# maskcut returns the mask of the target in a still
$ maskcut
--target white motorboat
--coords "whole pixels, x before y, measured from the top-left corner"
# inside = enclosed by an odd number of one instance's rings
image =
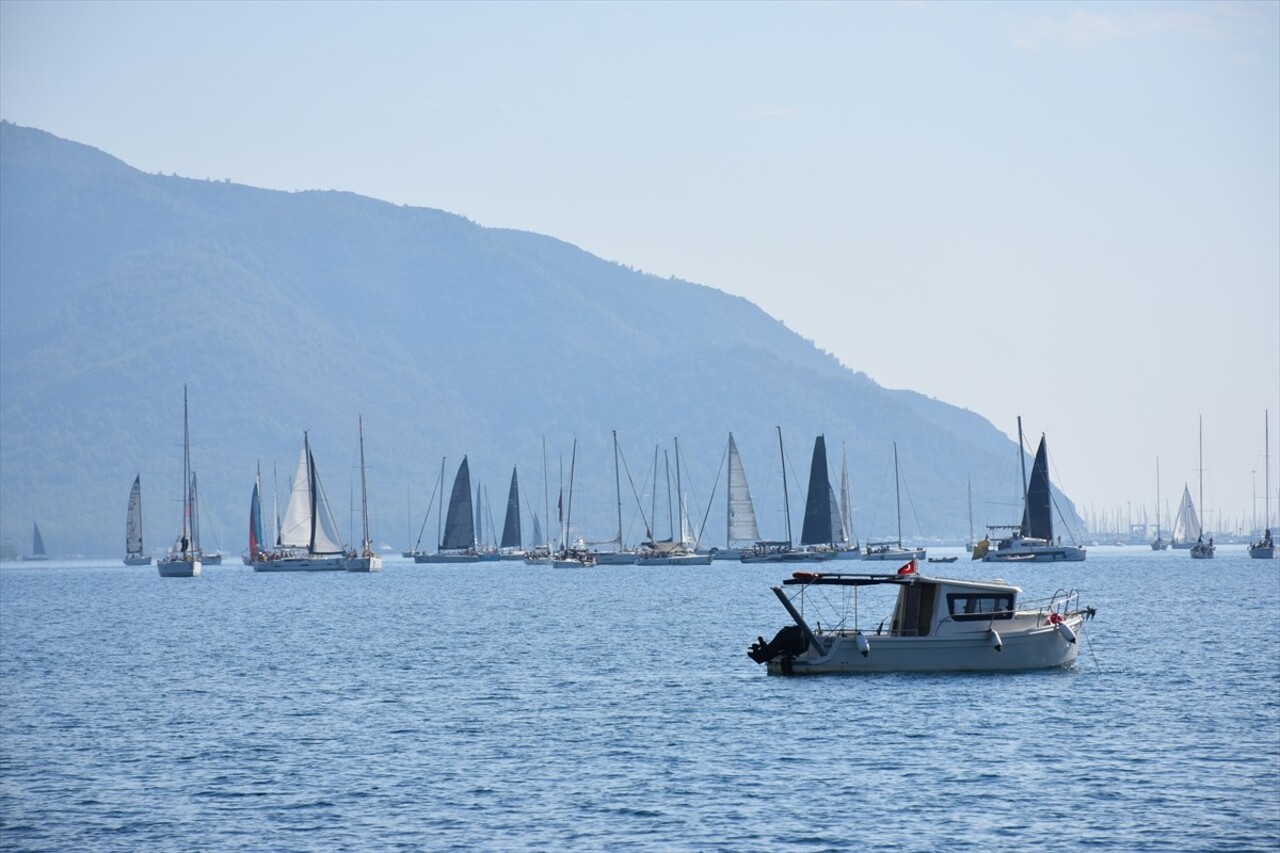
[[[1077,591],[1060,591],[1040,602],[1020,602],[1022,589],[1000,580],[980,581],[919,576],[912,561],[894,574],[796,573],[782,584],[799,590],[790,596],[780,585],[771,588],[795,623],[782,628],[769,643],[761,637],[747,651],[752,660],[767,665],[769,674],[798,674],[955,671],[1016,671],[1069,666],[1077,657],[1084,622],[1095,614],[1094,607],[1081,608]],[[897,592],[887,613],[876,612],[866,629],[859,624],[859,598],[874,598],[886,588]],[[843,612],[833,611],[827,623],[816,621],[814,611],[835,599],[842,599]],[[839,587],[849,594],[832,596],[830,587]],[[864,614],[871,602],[863,602]]]

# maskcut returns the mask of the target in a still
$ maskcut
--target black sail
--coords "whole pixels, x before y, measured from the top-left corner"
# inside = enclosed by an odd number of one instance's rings
[[[470,489],[469,465],[465,456],[456,475],[450,499],[441,549],[450,550],[469,549],[475,546],[475,530]]]
[[[1048,541],[1053,539],[1053,528],[1051,510],[1051,500],[1046,441],[1043,435],[1035,457],[1027,491],[1022,528],[1023,535]]]
[[[815,440],[811,466],[805,512],[800,544],[805,545],[827,544],[835,541],[832,529],[832,510],[830,496],[832,492],[829,481],[824,436],[819,435]]]
[[[519,548],[522,543],[520,520],[519,489],[516,470],[514,466],[510,486],[506,513],[500,547],[505,548]]]

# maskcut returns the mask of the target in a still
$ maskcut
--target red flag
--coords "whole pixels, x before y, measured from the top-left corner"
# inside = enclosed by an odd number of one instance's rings
[[[912,560],[898,569],[897,574],[899,575],[908,575],[916,573],[916,562],[913,558]]]

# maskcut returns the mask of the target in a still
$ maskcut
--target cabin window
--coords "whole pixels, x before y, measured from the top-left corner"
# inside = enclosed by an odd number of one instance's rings
[[[947,600],[950,614],[955,621],[962,621],[1001,619],[1011,619],[1013,614],[1013,595],[1005,593],[948,593]]]

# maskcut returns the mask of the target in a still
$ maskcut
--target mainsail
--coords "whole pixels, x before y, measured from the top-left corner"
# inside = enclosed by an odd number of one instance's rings
[[[1184,484],[1184,491],[1174,525],[1172,536],[1173,542],[1184,542],[1193,541],[1199,538],[1202,532],[1196,509],[1189,492],[1189,488]]]
[[[728,507],[728,517],[727,546],[732,547],[734,542],[755,542],[760,539],[752,501],[743,465],[732,434],[729,435]]]
[[[536,544],[545,544],[543,540],[543,536],[539,519],[536,513],[532,517],[533,525],[533,542]]]
[[[443,537],[439,547],[443,550],[472,549],[476,543],[474,521],[472,513],[468,459],[464,457],[456,475],[450,499]]]
[[[40,530],[37,523],[33,522],[33,541],[32,556],[46,556],[45,547]]]
[[[500,547],[505,548],[520,548],[522,541],[520,522],[519,487],[516,467],[514,467],[510,485],[507,507]]]
[[[829,503],[831,531],[835,537],[832,541],[833,544],[838,543],[844,543],[849,541],[849,537],[843,526],[840,510],[840,506],[833,488],[829,484]]]
[[[128,555],[133,556],[140,555],[143,550],[140,485],[140,475],[135,477],[129,496],[126,527],[126,550]]]
[[[279,540],[282,546],[293,548],[304,548],[313,554],[335,554],[344,552],[337,526],[319,480],[318,473],[306,433],[294,476],[289,499],[281,525]]]
[[[1042,436],[1035,458],[1031,476],[1027,491],[1023,518],[1021,527],[1023,536],[1052,541],[1053,534],[1050,487],[1048,469],[1046,439]]]
[[[819,435],[815,440],[810,472],[804,519],[800,541],[801,545],[829,544],[835,541],[833,534],[833,518],[838,528],[838,512],[831,504],[832,491],[829,480],[824,436]]]
[[[263,535],[263,527],[259,487],[255,481],[251,499],[249,526],[249,555],[251,559],[257,559],[262,549],[264,540]]]

